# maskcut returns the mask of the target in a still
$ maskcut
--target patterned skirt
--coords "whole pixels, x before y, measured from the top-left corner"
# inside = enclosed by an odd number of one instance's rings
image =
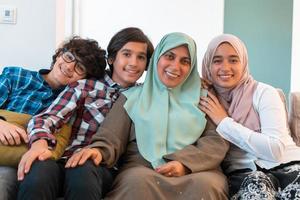
[[[300,162],[298,161],[296,162],[292,162],[285,164],[279,166],[268,170],[259,168],[259,166],[257,171],[252,171],[249,169],[238,170],[228,175],[229,188],[230,196],[232,200],[251,200],[255,199],[260,200],[271,200],[275,199],[286,200],[300,200]]]

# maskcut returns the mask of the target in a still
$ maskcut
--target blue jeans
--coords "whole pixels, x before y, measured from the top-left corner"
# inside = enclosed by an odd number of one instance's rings
[[[35,161],[33,164],[31,169],[19,186],[18,199],[23,200],[53,200],[60,196],[64,196],[65,199],[70,199],[74,200],[78,199],[97,200],[101,199],[110,188],[113,181],[115,171],[102,166],[95,166],[92,161],[88,160],[84,165],[68,169],[64,168],[65,162],[64,160],[57,161],[49,160],[44,161]]]

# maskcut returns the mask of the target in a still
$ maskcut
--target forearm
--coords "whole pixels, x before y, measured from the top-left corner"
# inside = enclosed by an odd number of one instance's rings
[[[73,114],[73,113],[77,107],[77,104],[80,98],[81,92],[72,88],[66,88],[56,99],[50,106],[47,110],[33,117],[30,121],[27,128],[30,138],[30,143],[36,140],[40,139],[44,139],[48,141],[48,143],[51,147],[55,146],[56,142],[55,136],[52,135],[57,132],[61,127],[69,121]]]
[[[249,129],[236,122],[231,118],[226,118],[218,125],[217,130],[223,138],[239,147],[240,148],[256,156],[257,157],[265,159],[271,161],[276,161],[280,160],[284,146],[280,139],[275,137],[269,136],[263,133],[256,132]]]

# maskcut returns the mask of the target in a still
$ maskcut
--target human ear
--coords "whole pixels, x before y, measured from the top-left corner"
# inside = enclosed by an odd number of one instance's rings
[[[107,61],[109,65],[112,65],[114,60],[112,60],[114,59],[110,57],[110,59],[109,57]]]

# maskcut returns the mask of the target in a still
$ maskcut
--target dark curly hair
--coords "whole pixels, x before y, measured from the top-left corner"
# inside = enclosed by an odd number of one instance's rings
[[[149,39],[143,32],[141,29],[134,27],[129,27],[121,30],[114,35],[110,41],[107,48],[108,55],[108,59],[110,59],[115,60],[117,53],[126,43],[131,42],[137,42],[146,43],[147,45],[147,65],[145,66],[148,66],[151,56],[154,50],[153,44],[152,43]],[[108,64],[112,75],[113,71],[113,64],[109,63]]]
[[[61,55],[65,50],[69,51],[82,61],[82,63],[85,67],[87,72],[86,74],[86,78],[95,78],[100,79],[104,77],[106,65],[106,61],[105,54],[106,56],[106,51],[99,46],[97,41],[96,41],[92,39],[82,39],[82,38],[78,36],[73,36],[69,41],[65,41],[61,46],[61,47],[57,49],[55,53],[52,57],[52,59],[51,68],[55,64],[57,57]]]

